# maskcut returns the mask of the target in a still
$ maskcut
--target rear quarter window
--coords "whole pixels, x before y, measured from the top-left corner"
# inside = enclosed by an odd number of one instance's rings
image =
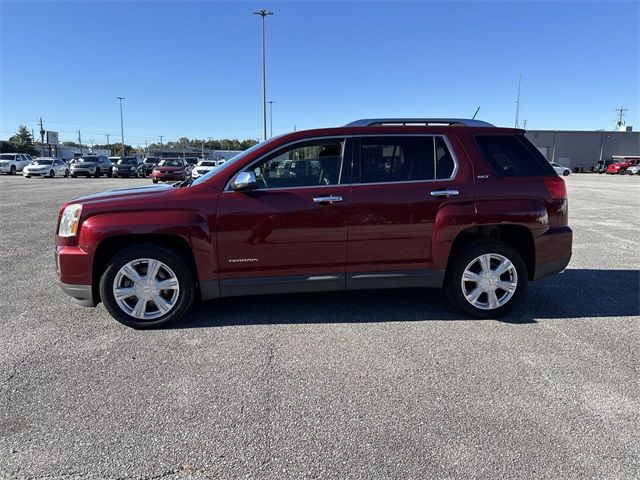
[[[557,175],[552,166],[540,152],[522,135],[476,135],[475,141],[488,161],[501,177],[525,177]]]

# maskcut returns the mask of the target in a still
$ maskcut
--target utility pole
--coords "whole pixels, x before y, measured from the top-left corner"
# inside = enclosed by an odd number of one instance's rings
[[[618,112],[618,119],[616,123],[616,130],[625,125],[624,116],[625,112],[629,110],[623,106],[619,108],[615,110]]]
[[[274,137],[273,136],[273,104],[277,102],[274,101],[268,101],[268,102],[270,106],[270,138]]]
[[[524,120],[523,123],[523,129],[525,129],[526,131],[527,120]]]
[[[83,154],[83,149],[82,145],[81,134],[80,130],[78,130],[78,141],[80,145],[81,155]]]
[[[110,145],[109,139],[110,135],[111,134],[105,134],[107,139],[107,146]]]
[[[165,137],[161,135],[159,136],[160,140],[160,157],[163,158],[162,149],[163,151],[163,137]]]
[[[515,124],[515,128],[519,128],[519,114],[520,102],[521,82],[521,75],[519,75],[518,88],[516,104]]]
[[[120,106],[121,127],[121,138],[122,146],[121,150],[122,156],[123,158],[125,156],[125,152],[123,126],[123,117],[122,100],[126,99],[124,97],[117,97],[118,100],[119,98]]]
[[[93,149],[94,139],[90,139],[91,149]]]
[[[263,135],[265,141],[267,138],[266,113],[266,72],[265,49],[265,17],[273,14],[273,12],[270,12],[264,9],[254,12],[252,14],[261,16],[262,20],[262,77],[263,103]]]
[[[43,121],[41,116],[39,121],[40,127],[40,129],[41,143],[45,144],[44,143],[44,139],[45,131],[43,127]]]

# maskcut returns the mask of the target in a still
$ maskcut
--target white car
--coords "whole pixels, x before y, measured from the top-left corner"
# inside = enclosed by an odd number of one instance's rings
[[[23,172],[24,177],[29,178],[33,176],[51,177],[60,176],[68,177],[70,173],[68,165],[63,161],[64,160],[46,157],[48,158],[39,158],[32,161],[28,166],[24,167]]]
[[[2,153],[0,156],[0,171],[9,175],[14,175],[18,172],[21,172],[28,164],[32,162],[32,158],[30,154],[12,153]]]
[[[207,173],[211,170],[218,166],[218,162],[214,160],[200,160],[197,164],[193,169],[191,173],[192,178],[195,179]]]
[[[631,175],[640,175],[640,165],[635,165],[628,167],[626,170],[626,174]]]
[[[558,175],[566,176],[570,175],[571,171],[568,167],[564,167],[554,162],[551,162],[551,165],[554,169]]]

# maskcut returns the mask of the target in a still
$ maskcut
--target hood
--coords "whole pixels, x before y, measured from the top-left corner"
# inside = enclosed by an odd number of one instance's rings
[[[100,203],[98,202],[117,200],[115,201],[138,200],[155,196],[163,196],[171,193],[176,190],[169,184],[163,184],[161,185],[154,185],[130,188],[113,190],[91,194],[77,198],[67,203]]]

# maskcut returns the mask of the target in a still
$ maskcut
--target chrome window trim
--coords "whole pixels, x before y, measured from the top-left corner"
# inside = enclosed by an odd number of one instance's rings
[[[342,180],[342,173],[344,165],[344,149],[346,145],[346,140],[350,138],[375,137],[438,137],[443,139],[448,149],[454,163],[454,168],[450,177],[441,179],[434,179],[403,181],[366,183],[356,182],[352,182],[348,184],[324,185],[320,185],[296,187],[284,187],[276,189],[256,189],[251,191],[264,191],[285,190],[304,189],[324,187],[358,186],[361,185],[387,185],[404,184],[423,183],[446,182],[454,180],[459,169],[459,162],[456,154],[446,134],[428,133],[423,134],[417,133],[381,133],[377,134],[372,132],[364,134],[353,134],[333,136],[312,137],[305,139],[292,141],[281,146],[280,148],[285,148],[300,143],[317,140],[344,139],[345,143],[343,146],[342,159],[339,179],[338,182]],[[230,188],[230,184],[238,173],[248,169],[274,152],[272,151],[261,156],[242,169],[233,173],[231,177],[226,183],[222,193],[235,192]]]

